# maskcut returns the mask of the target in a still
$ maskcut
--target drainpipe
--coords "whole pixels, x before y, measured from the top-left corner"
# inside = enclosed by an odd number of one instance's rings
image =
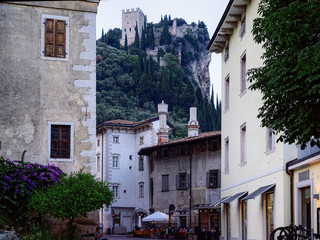
[[[293,180],[294,172],[293,170],[289,170],[289,164],[298,159],[293,159],[295,160],[292,160],[286,163],[286,172],[290,177],[290,219],[291,225],[294,225],[294,218],[293,214],[294,216],[293,199]]]
[[[192,149],[191,152],[189,154],[189,165],[190,163],[189,167],[190,171],[189,178],[189,227],[191,227],[191,223],[192,219],[191,215],[192,211],[191,209],[192,205],[192,151],[193,153]]]

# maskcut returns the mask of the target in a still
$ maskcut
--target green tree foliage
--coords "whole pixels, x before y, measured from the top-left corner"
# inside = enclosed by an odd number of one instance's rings
[[[74,239],[72,235],[75,230],[73,224],[74,218],[86,217],[89,212],[97,210],[103,206],[103,204],[110,205],[113,198],[113,194],[107,183],[94,179],[96,178],[92,175],[81,171],[65,177],[61,179],[60,183],[55,184],[49,188],[46,188],[35,191],[30,200],[28,206],[33,209],[34,209],[40,213],[51,217],[69,221],[68,228],[72,230],[67,239]]]
[[[314,0],[306,1],[298,0],[262,0],[259,5],[258,10],[260,17],[255,19],[252,32],[254,36],[255,41],[262,44],[265,51],[263,55],[264,63],[262,67],[252,69],[248,71],[249,79],[252,84],[250,89],[255,90],[260,90],[263,95],[263,104],[259,111],[258,117],[262,120],[262,125],[273,129],[275,132],[280,134],[278,141],[283,141],[289,143],[296,143],[301,144],[303,148],[307,142],[311,140],[311,145],[317,144],[320,147],[320,67],[320,0]]]
[[[194,82],[190,66],[191,60],[195,59],[196,54],[206,50],[209,37],[205,27],[195,31],[189,30],[187,39],[171,36],[168,27],[171,23],[166,14],[159,24],[146,23],[143,28],[143,33],[141,39],[128,47],[128,53],[110,47],[99,39],[97,46],[97,124],[110,120],[119,119],[125,119],[133,121],[139,121],[156,115],[157,104],[163,100],[169,104],[169,120],[175,127],[170,136],[171,139],[175,139],[188,136],[186,127],[189,117],[189,107],[196,105],[198,108],[198,120],[202,123],[200,126],[202,132],[207,131],[218,130],[219,125],[217,122],[220,115],[212,99],[206,99],[208,96],[203,96],[199,87],[197,90],[198,83]],[[158,50],[156,58],[147,55],[148,51],[154,49],[156,46]],[[180,50],[181,50],[181,67],[178,59]],[[202,36],[203,42],[198,41],[199,34]],[[160,45],[161,35],[163,43],[168,45]],[[179,19],[180,23],[184,24],[185,20]]]

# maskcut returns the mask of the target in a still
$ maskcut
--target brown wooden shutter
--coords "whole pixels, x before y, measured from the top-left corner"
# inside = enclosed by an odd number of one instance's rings
[[[65,58],[65,54],[66,50],[65,48],[66,42],[66,21],[62,20],[56,20],[55,29],[56,30],[55,35],[56,40],[55,45],[55,56],[61,58]]]
[[[45,56],[54,57],[55,50],[55,46],[54,41],[55,43],[54,25],[54,19],[45,19],[45,43],[44,54]]]

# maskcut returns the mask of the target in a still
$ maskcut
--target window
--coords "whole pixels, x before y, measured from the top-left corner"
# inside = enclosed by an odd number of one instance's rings
[[[100,140],[97,140],[97,146],[100,146]]]
[[[228,136],[225,140],[225,154],[224,158],[225,168],[225,174],[228,174],[229,172],[229,139]]]
[[[220,150],[220,147],[217,140],[209,140],[208,143],[208,151],[216,151]]]
[[[189,175],[185,173],[181,173],[176,176],[177,180],[176,178],[177,184],[176,182],[177,188],[177,190],[184,190],[189,188]]]
[[[139,198],[144,198],[144,183],[142,182],[140,183],[139,184]]]
[[[247,158],[246,153],[246,149],[247,145],[246,140],[247,142],[246,137],[246,126],[245,122],[242,126],[241,124],[240,131],[240,166],[242,166],[246,165],[246,159],[247,161],[246,156]]]
[[[114,195],[114,198],[119,198],[119,193],[118,195],[119,191],[119,186],[114,186],[116,185],[112,186],[112,190]]]
[[[119,156],[112,156],[112,167],[115,168],[119,168]]]
[[[129,159],[132,160],[132,155],[129,155]]]
[[[300,210],[301,216],[301,225],[308,229],[312,228],[311,227],[311,195],[310,186],[308,186],[299,189],[301,202]]]
[[[267,128],[266,131],[266,154],[270,154],[270,153],[274,152],[275,148],[275,135],[273,129]]]
[[[169,175],[162,175],[162,191],[169,191]]]
[[[131,28],[129,28],[130,33],[131,32]]]
[[[150,183],[149,187],[150,193],[150,205],[153,206],[153,199],[154,189],[153,178],[150,178]]]
[[[97,162],[96,165],[97,163],[96,167],[98,173],[100,170],[100,156],[97,156]]]
[[[226,46],[224,56],[224,61],[226,62],[228,60],[229,56],[229,42]]]
[[[140,137],[139,140],[139,144],[142,145],[144,144],[144,137]]]
[[[246,91],[246,52],[245,52],[241,55],[240,60],[240,95],[243,95]]]
[[[119,143],[119,137],[117,136],[113,136],[113,143]]]
[[[139,171],[143,171],[144,169],[144,160],[143,156],[139,156]]]
[[[274,230],[274,226],[273,219],[274,219],[273,212],[273,207],[274,193],[272,192],[268,192],[270,193],[266,193],[266,234],[267,239],[270,239],[270,235],[273,230]]]
[[[208,172],[207,173],[207,178],[206,183],[207,181],[207,187],[210,188],[215,188],[220,187],[220,172],[217,168],[216,170],[211,170]]]
[[[244,16],[241,21],[241,26],[239,32],[239,36],[242,38],[244,35],[246,31],[246,16]]]
[[[69,43],[68,45],[69,39],[69,18],[67,17],[48,15],[42,15],[41,40],[41,58],[48,60],[62,60],[67,61],[68,59]]]
[[[225,101],[225,108],[224,106],[225,111],[228,111],[229,109],[229,99],[230,85],[230,81],[229,74],[225,79],[225,95],[224,93],[225,97],[224,95]]]
[[[231,239],[231,229],[230,212],[230,205],[231,204],[227,203],[225,204],[224,205],[225,220],[226,226],[225,224],[226,228],[225,227],[226,234],[225,232],[226,239]]]
[[[48,122],[48,156],[50,160],[55,161],[73,161],[74,149],[73,151],[74,139],[74,124],[70,122]]]

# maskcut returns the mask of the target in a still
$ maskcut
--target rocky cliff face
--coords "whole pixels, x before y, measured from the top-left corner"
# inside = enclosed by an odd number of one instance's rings
[[[209,42],[209,35],[206,26],[202,21],[198,24],[193,23],[188,25],[184,20],[180,19],[173,19],[168,29],[171,36],[171,43],[169,47],[173,47],[173,51],[179,60],[179,65],[187,69],[191,72],[191,76],[190,80],[195,87],[198,85],[202,92],[203,96],[207,96],[209,99],[210,93],[210,84],[209,65],[211,61],[211,55],[206,49],[206,47]],[[154,50],[147,49],[147,54],[153,56],[156,60],[160,48],[165,51],[168,47],[160,44],[160,40],[164,27],[155,26],[154,33],[156,41],[156,45]],[[160,63],[161,65],[161,58]]]

